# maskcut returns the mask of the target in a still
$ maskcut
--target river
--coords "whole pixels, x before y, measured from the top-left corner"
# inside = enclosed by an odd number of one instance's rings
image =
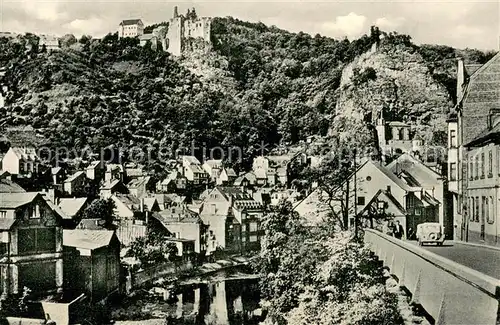
[[[159,297],[146,296],[136,302],[141,308],[142,313],[151,315],[151,320],[144,319],[137,322],[117,322],[117,324],[166,324],[213,325],[250,325],[257,324],[264,319],[259,305],[260,298],[259,281],[257,276],[234,270],[219,272],[211,276],[207,276],[183,282],[170,300],[166,301]]]

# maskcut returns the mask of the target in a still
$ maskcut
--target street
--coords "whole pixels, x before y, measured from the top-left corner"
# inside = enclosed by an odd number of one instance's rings
[[[500,250],[492,248],[474,246],[452,241],[445,241],[443,246],[427,245],[421,246],[425,249],[439,255],[487,275],[500,280]],[[411,243],[417,245],[417,241],[408,241]]]

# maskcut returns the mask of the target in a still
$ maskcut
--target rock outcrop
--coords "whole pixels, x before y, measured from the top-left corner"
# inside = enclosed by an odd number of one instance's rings
[[[360,56],[344,68],[339,91],[339,97],[336,108],[337,116],[350,119],[352,123],[364,121],[373,124],[381,115],[386,119],[414,123],[417,134],[427,143],[439,143],[439,134],[446,131],[446,115],[453,106],[452,99],[444,86],[434,79],[432,74],[421,55],[411,48],[403,46],[382,46],[378,48],[374,46],[372,50]]]

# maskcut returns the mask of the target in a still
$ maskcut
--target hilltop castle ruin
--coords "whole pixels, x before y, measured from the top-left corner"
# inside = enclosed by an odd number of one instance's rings
[[[152,33],[140,36],[141,45],[145,45],[149,40],[155,48],[158,44],[162,44],[162,48],[173,55],[178,56],[185,50],[187,42],[190,38],[201,38],[206,42],[210,42],[211,21],[211,17],[198,17],[194,8],[188,10],[186,15],[179,15],[177,6],[175,6],[173,16],[169,21],[169,26],[160,26],[154,29]]]

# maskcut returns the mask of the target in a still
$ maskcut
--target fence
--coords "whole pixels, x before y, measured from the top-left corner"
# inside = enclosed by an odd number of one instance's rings
[[[399,285],[408,289],[412,294],[413,303],[421,305],[434,319],[436,325],[453,324],[473,324],[482,325],[497,324],[497,317],[499,305],[500,281],[447,259],[407,242],[396,239],[374,230],[367,230],[365,234],[365,242],[399,280]]]

